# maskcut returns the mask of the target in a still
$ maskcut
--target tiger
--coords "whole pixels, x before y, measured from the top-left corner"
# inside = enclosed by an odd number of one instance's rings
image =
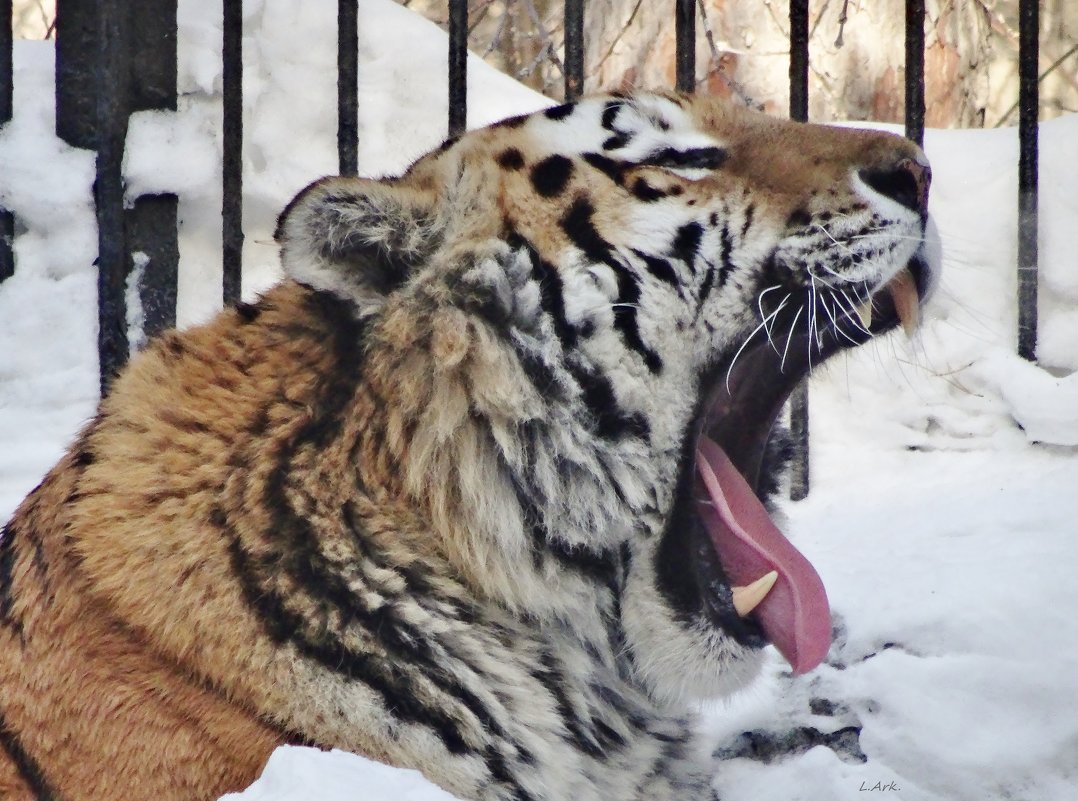
[[[395,178],[326,177],[300,191],[277,221],[284,279],[254,302],[240,302],[199,327],[163,333],[129,361],[67,453],[15,512],[0,538],[0,796],[6,799],[212,799],[253,782],[273,749],[288,744],[341,749],[422,774],[458,798],[479,801],[712,800],[716,766],[696,721],[701,700],[730,694],[754,682],[772,644],[799,675],[825,660],[833,628],[824,582],[772,517],[790,447],[780,432],[785,401],[795,386],[828,358],[899,327],[913,330],[939,275],[939,240],[927,212],[931,169],[920,147],[892,133],[783,121],[710,96],[641,92],[592,96],[453,137]]]

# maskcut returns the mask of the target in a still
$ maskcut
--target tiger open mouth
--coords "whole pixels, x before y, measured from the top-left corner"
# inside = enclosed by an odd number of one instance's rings
[[[839,351],[864,342],[901,324],[909,333],[917,326],[920,304],[929,291],[932,271],[920,253],[886,284],[844,306],[830,306],[828,315],[820,312],[815,325],[798,325],[783,309],[770,309],[761,301],[761,314],[774,322],[748,340],[738,354],[718,366],[697,422],[695,445],[695,483],[692,494],[698,518],[693,562],[707,611],[713,622],[744,646],[759,647],[771,641],[798,674],[812,670],[826,657],[831,641],[831,616],[824,586],[814,567],[782,534],[764,507],[768,438],[790,393],[811,369]]]

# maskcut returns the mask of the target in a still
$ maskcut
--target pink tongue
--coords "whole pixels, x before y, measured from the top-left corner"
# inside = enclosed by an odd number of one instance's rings
[[[773,569],[779,573],[776,584],[753,612],[766,635],[799,674],[813,669],[825,658],[831,643],[831,622],[828,602],[822,581],[810,563],[777,528],[761,503],[720,446],[706,437],[700,437],[697,453],[697,472],[712,503],[699,503],[700,514],[732,586],[745,586]]]

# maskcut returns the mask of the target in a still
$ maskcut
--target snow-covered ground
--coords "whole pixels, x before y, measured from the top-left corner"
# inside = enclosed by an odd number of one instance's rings
[[[857,798],[874,788],[901,799],[1066,799],[1078,793],[1078,444],[1078,116],[1041,126],[1041,366],[1014,357],[1017,141],[1014,131],[928,131],[926,146],[936,175],[931,206],[944,242],[944,277],[918,339],[887,338],[833,362],[812,380],[812,495],[788,508],[792,536],[823,576],[835,613],[837,637],[827,663],[805,677],[791,678],[775,654],[763,681],[738,697],[706,708],[703,722],[720,755],[715,782],[724,801]],[[0,519],[4,519],[61,453],[96,404],[95,227],[91,198],[93,155],[67,147],[52,135],[51,44],[16,43],[16,118],[0,131],[0,203],[18,217],[17,274],[0,285]],[[335,12],[332,0],[245,2],[245,295],[272,284],[278,273],[271,233],[275,215],[293,193],[316,176],[335,171]],[[180,0],[180,113],[140,115],[131,128],[127,166],[129,194],[173,190],[181,195],[180,323],[204,321],[219,306],[219,22],[197,2]],[[445,43],[440,31],[386,0],[361,3],[360,171],[392,174],[441,140],[445,130]],[[282,748],[244,800],[345,799],[441,801],[447,797],[415,775],[338,753]],[[470,66],[469,123],[474,126],[550,102],[473,61]]]

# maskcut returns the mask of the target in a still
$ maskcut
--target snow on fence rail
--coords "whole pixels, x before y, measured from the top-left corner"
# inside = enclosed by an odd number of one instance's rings
[[[125,208],[122,165],[128,119],[133,112],[150,109],[176,110],[177,0],[57,0],[56,131],[69,144],[97,152],[94,194],[98,228],[98,305],[101,393],[128,357],[127,306],[129,275],[148,264],[136,286],[148,336],[175,325],[178,265],[176,195],[144,195]],[[1037,335],[1037,150],[1039,10],[1037,0],[1020,0],[1020,91],[1018,221],[1018,354],[1031,361],[1035,358]],[[243,235],[242,224],[242,0],[223,0],[222,239],[222,299],[228,305],[240,298]],[[356,174],[358,158],[358,0],[338,0],[338,153],[340,174]],[[906,136],[921,144],[924,131],[924,0],[906,0],[906,46],[905,105]],[[459,135],[465,128],[468,0],[448,0],[449,22],[448,136]],[[807,120],[809,52],[809,0],[790,0],[790,117]],[[673,0],[676,35],[676,88],[694,91],[697,0]],[[573,100],[583,92],[583,33],[585,0],[565,0],[565,100]],[[796,443],[791,494],[796,500],[808,495],[808,396],[804,383],[792,397],[791,427]],[[12,116],[12,0],[0,0],[0,127]],[[0,282],[14,273],[15,220],[10,212],[0,208]]]

